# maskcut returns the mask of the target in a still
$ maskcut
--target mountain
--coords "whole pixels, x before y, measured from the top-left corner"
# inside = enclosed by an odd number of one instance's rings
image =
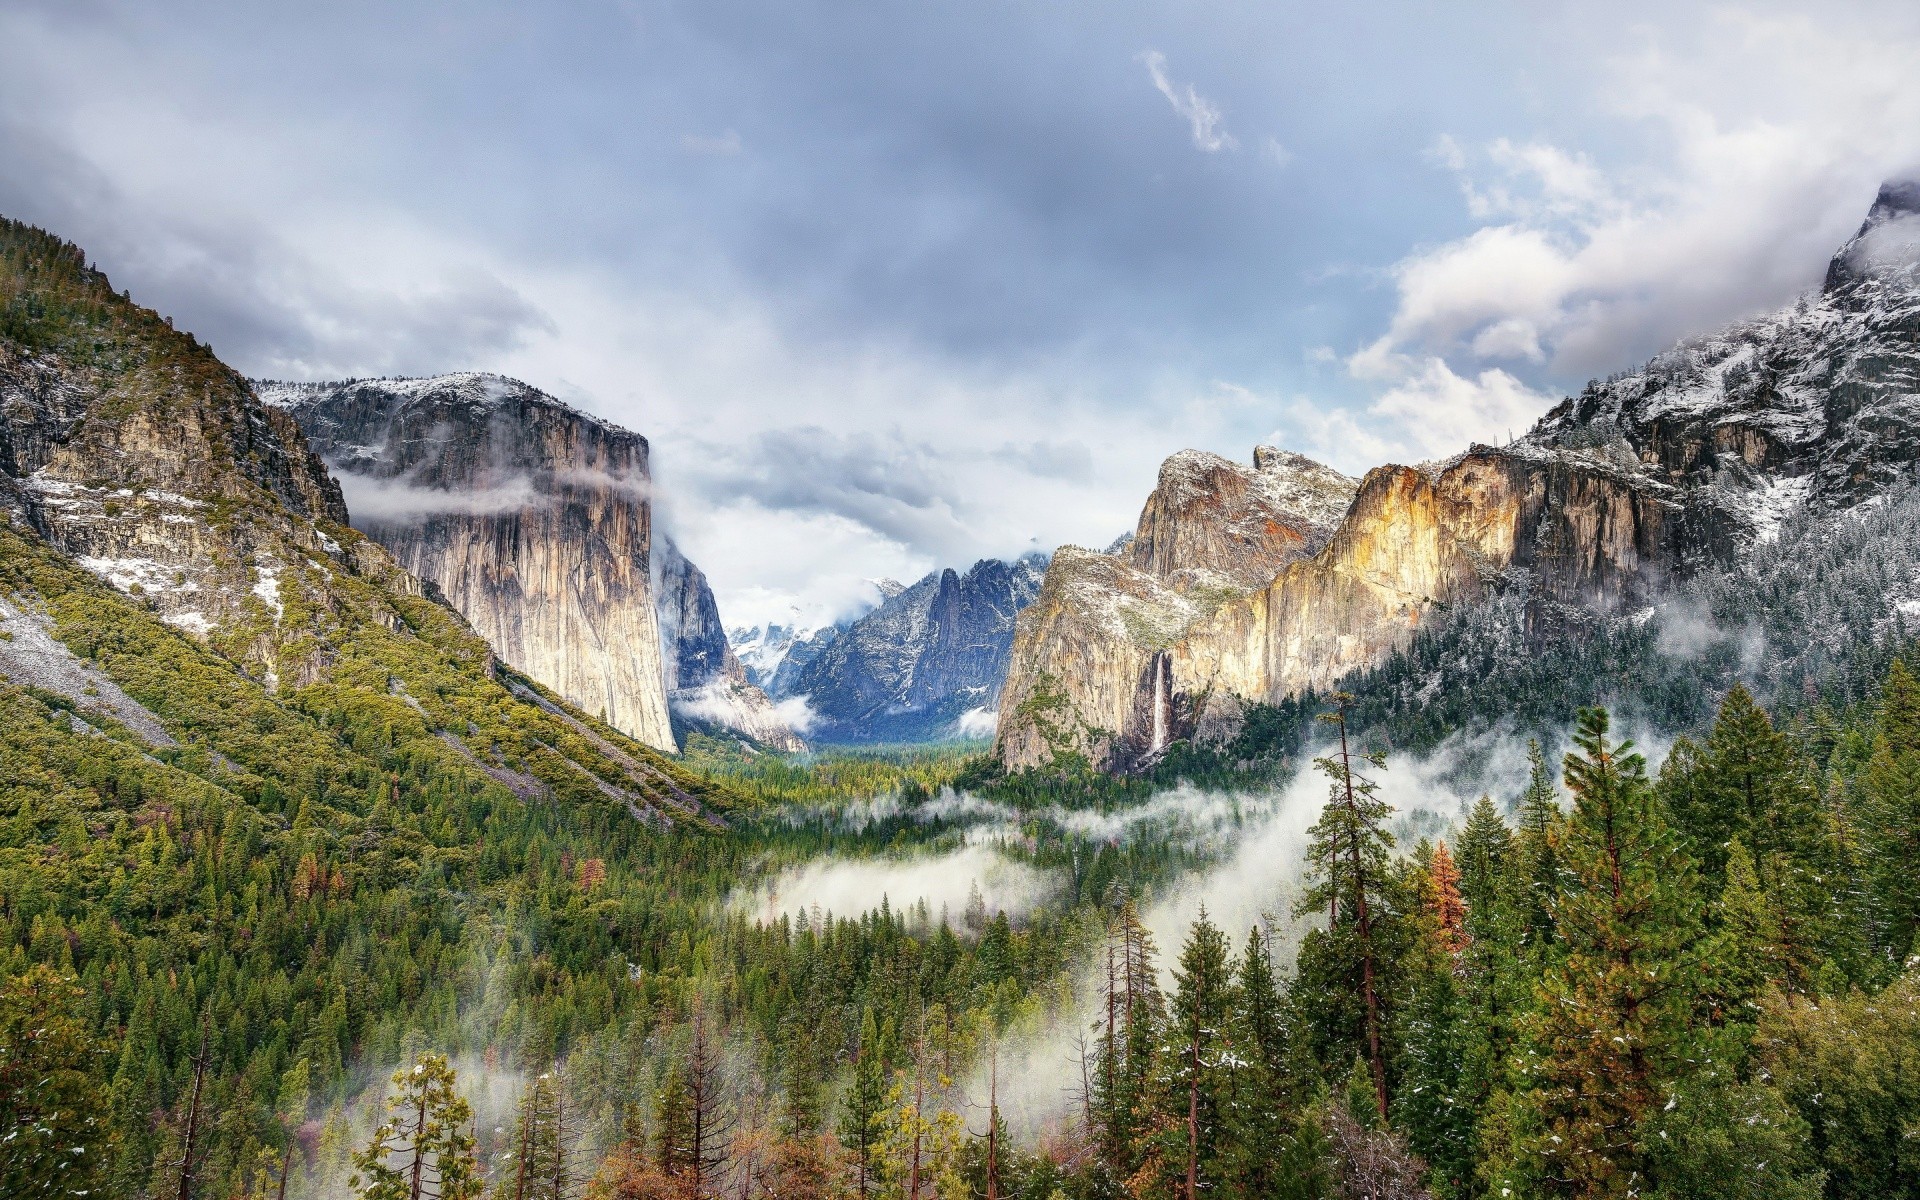
[[[1820,292],[1784,310],[1683,342],[1637,370],[1594,383],[1547,414],[1524,438],[1506,447],[1476,446],[1444,462],[1370,470],[1338,523],[1287,545],[1245,541],[1238,474],[1208,476],[1180,454],[1168,461],[1179,496],[1169,499],[1166,471],[1123,558],[1067,547],[1055,556],[1040,598],[1021,619],[997,731],[998,754],[1014,769],[1079,755],[1100,768],[1128,768],[1180,738],[1223,738],[1247,706],[1325,690],[1410,652],[1422,631],[1502,602],[1535,655],[1612,619],[1653,620],[1678,592],[1749,568],[1786,527],[1833,526],[1870,505],[1896,504],[1920,461],[1920,292],[1915,276],[1920,187],[1898,182],[1882,189],[1859,233],[1836,254]]]
[[[880,606],[844,627],[830,627],[791,645],[774,679],[773,694],[779,698],[805,697],[815,721],[811,736],[822,742],[922,741],[984,733],[1005,678],[1015,616],[1037,594],[1046,559],[1029,554],[1013,562],[981,559],[963,575],[947,568],[893,593]]]
[[[648,444],[643,437],[594,419],[523,383],[493,375],[466,373],[421,379],[255,384],[264,402],[291,415],[341,482],[354,522],[412,573],[435,585],[505,660],[631,736],[663,750],[674,751],[649,566],[652,527]]]
[[[0,746],[13,772],[67,774],[81,760],[126,780],[103,791],[121,809],[88,819],[152,821],[213,820],[283,829],[299,809],[315,856],[342,855],[342,871],[415,870],[439,851],[424,841],[397,858],[347,865],[348,848],[368,831],[458,795],[473,811],[540,798],[664,822],[712,823],[725,794],[504,666],[468,623],[378,544],[347,525],[342,494],[288,411],[261,403],[250,384],[168,320],[118,294],[73,246],[26,226],[0,220],[0,683]],[[143,810],[141,796],[178,798],[170,811]]]
[[[668,536],[660,536],[654,561],[660,576],[655,590],[661,633],[666,686],[673,715],[683,722],[710,732],[737,733],[778,751],[804,752],[806,746],[757,684],[751,681],[730,644],[709,583],[699,568],[686,559]]]

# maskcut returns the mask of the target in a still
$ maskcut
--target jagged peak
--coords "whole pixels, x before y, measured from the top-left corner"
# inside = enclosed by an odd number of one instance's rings
[[[1866,217],[1856,234],[1836,253],[1829,266],[1823,288],[1828,294],[1875,276],[1911,275],[1920,270],[1920,179],[1902,178],[1883,182]]]

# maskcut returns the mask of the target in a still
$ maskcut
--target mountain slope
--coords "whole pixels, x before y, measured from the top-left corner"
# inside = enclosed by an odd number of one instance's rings
[[[997,702],[1005,676],[1015,616],[1037,593],[1046,560],[1031,554],[1016,561],[982,560],[962,575],[950,569],[930,574],[842,629],[829,629],[791,648],[775,679],[776,697],[805,697],[816,719],[812,737],[827,742],[920,741],[977,733]]]
[[[644,747],[574,711],[498,664],[487,644],[377,545],[346,525],[340,494],[288,415],[260,403],[247,382],[163,318],[120,297],[74,248],[40,231],[0,220],[0,487],[9,501],[0,558],[0,604],[24,633],[5,639],[4,686],[31,686],[35,704],[64,706],[87,724],[121,725],[138,741],[183,747],[188,771],[252,801],[303,794],[340,807],[343,822],[365,813],[386,752],[403,745],[420,774],[513,795],[616,804],[650,820],[709,819],[704,798],[725,796]],[[410,775],[373,791],[398,801],[425,784]],[[386,731],[372,744],[347,733],[372,720]]]
[[[1042,601],[1022,619],[997,736],[1002,761],[1021,768],[1076,754],[1105,768],[1127,767],[1177,738],[1215,736],[1233,727],[1238,709],[1329,687],[1411,650],[1421,629],[1502,597],[1519,597],[1519,636],[1538,653],[1609,619],[1654,611],[1676,588],[1742,568],[1791,521],[1832,522],[1903,489],[1920,457],[1920,296],[1913,263],[1920,188],[1893,183],[1882,191],[1860,233],[1836,255],[1821,293],[1781,312],[1683,343],[1640,370],[1590,385],[1510,447],[1477,446],[1446,462],[1371,471],[1326,546],[1285,566],[1265,585],[1237,596],[1183,594],[1158,579],[1126,578],[1085,552],[1057,556]],[[1202,524],[1220,520],[1200,507]]]

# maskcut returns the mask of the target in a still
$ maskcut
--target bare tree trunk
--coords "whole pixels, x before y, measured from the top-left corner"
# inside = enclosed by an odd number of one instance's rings
[[[195,1145],[208,1055],[208,1018],[202,1017],[200,1042],[193,1061],[194,1068],[193,1085],[184,1135],[177,1200],[192,1200]]]
[[[990,1048],[990,1075],[989,1120],[987,1156],[987,1200],[999,1200],[998,1177],[998,1153],[997,1130],[998,1121],[997,1102],[997,1061],[998,1041],[996,1036]]]

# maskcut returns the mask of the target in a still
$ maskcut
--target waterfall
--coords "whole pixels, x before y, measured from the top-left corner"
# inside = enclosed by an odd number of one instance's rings
[[[1149,753],[1157,753],[1168,744],[1168,717],[1170,660],[1164,651],[1156,657],[1153,665],[1154,681],[1152,728]]]

